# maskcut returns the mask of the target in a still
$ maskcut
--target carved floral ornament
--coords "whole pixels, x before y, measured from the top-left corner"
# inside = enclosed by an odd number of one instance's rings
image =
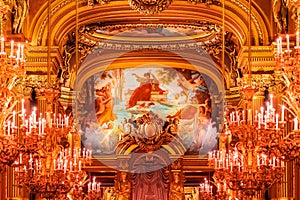
[[[128,2],[132,9],[136,10],[138,13],[148,15],[154,15],[163,11],[169,7],[171,5],[172,1],[173,0],[128,0]],[[207,6],[209,6],[213,4],[219,4],[219,0],[186,0],[190,3],[196,4],[200,3],[204,3]],[[110,0],[87,0],[88,2],[88,6],[92,7],[96,4],[106,4],[110,2]]]

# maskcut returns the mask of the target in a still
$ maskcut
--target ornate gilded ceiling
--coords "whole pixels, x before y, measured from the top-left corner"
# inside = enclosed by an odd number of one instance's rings
[[[130,7],[128,1],[118,0],[112,1],[78,0],[78,6],[79,52],[81,61],[94,50],[98,53],[109,50],[133,51],[149,49],[158,49],[165,52],[178,50],[189,58],[200,55],[204,51],[210,55],[216,64],[218,72],[222,72],[221,62],[222,56],[222,1],[190,1],[182,0],[174,1],[164,10],[156,14],[139,13]],[[226,40],[225,61],[226,67],[225,72],[235,75],[225,74],[224,76],[227,87],[238,84],[230,79],[238,78],[238,65],[245,65],[244,53],[248,38],[248,31],[249,5],[247,0],[225,0],[225,22]],[[51,46],[52,57],[56,57],[53,62],[63,70],[71,72],[69,65],[71,61],[74,66],[75,49],[76,7],[75,1],[67,0],[56,0],[51,2],[50,20],[51,24]],[[37,64],[34,58],[37,52],[41,52],[41,46],[47,46],[47,38],[48,8],[47,1],[44,0],[33,6],[28,27],[24,33],[29,40],[31,45],[29,49],[28,65],[33,69]],[[269,45],[273,35],[272,18],[270,12],[272,5],[267,6],[269,10],[265,9],[267,5],[262,5],[260,1],[253,1],[251,15],[252,23],[252,45]],[[110,53],[100,59],[103,59],[102,63],[108,62],[111,58]],[[42,49],[43,55],[46,60],[46,49]],[[159,58],[162,63],[168,58]],[[156,2],[149,1],[148,4],[155,5]],[[140,60],[145,60],[147,56],[141,56]],[[39,65],[41,71],[46,71],[46,65],[41,69]],[[93,66],[99,61],[94,61]],[[138,60],[137,56],[133,57]]]
[[[126,1],[113,1],[108,4],[96,4],[90,8],[85,0],[79,2],[79,26],[96,23],[100,23],[105,26],[124,24],[165,24],[192,25],[198,22],[208,22],[219,26],[222,25],[222,6],[218,5],[212,5],[208,7],[203,4],[194,5],[185,1],[175,1],[164,11],[153,16],[142,15],[131,9]],[[75,25],[75,21],[76,7],[74,1],[68,0],[62,1],[54,1],[51,6],[51,19],[52,41],[54,45],[62,45],[65,37],[70,31],[74,31]],[[241,45],[246,44],[248,17],[248,1],[229,0],[231,1],[225,1],[225,26],[227,31],[234,33]],[[269,44],[269,39],[271,31],[270,21],[265,13],[254,3],[252,13],[252,18],[253,22],[252,29],[255,44]],[[47,36],[47,4],[44,4],[32,19],[32,21],[29,33],[32,37],[32,44],[45,44]]]
[[[221,62],[222,56],[222,6],[221,1],[190,1],[183,0],[173,1],[165,10],[156,14],[146,13],[139,13],[131,8],[127,1],[120,0],[112,1],[100,1],[78,0],[79,53],[80,62],[94,50],[98,52],[120,50],[128,52],[145,51],[145,49],[156,49],[166,52],[178,51],[189,58],[208,53],[216,64],[216,70],[222,72]],[[75,50],[76,6],[75,1],[69,0],[56,0],[51,2],[50,18],[51,30],[51,48],[53,63],[57,63],[52,74],[56,74],[59,70],[71,74],[70,61],[74,65]],[[248,0],[225,0],[225,22],[226,40],[225,61],[227,66],[224,72],[235,75],[226,74],[224,76],[227,87],[236,86],[237,82],[233,80],[238,76],[238,68],[237,57],[243,50],[243,46],[247,46],[248,26]],[[41,2],[32,8],[30,14],[30,23],[24,33],[29,40],[31,45],[29,49],[28,65],[33,72],[38,64],[40,70],[45,72],[46,47],[41,50],[41,46],[47,46],[47,40],[48,6],[47,1]],[[259,4],[254,2],[251,15],[252,23],[252,44],[257,45],[269,45],[272,32],[271,22],[268,12],[263,11]],[[109,53],[98,61],[94,60],[91,66],[102,63],[109,62],[112,58]],[[43,65],[37,63],[36,56],[39,51],[39,58],[43,51]],[[167,62],[165,57],[156,56],[160,62]],[[141,52],[140,58],[134,56],[135,60],[145,60],[147,56],[143,57]],[[148,1],[148,5],[155,5],[155,2]],[[123,58],[116,62],[120,65]],[[199,65],[206,65],[202,61]]]

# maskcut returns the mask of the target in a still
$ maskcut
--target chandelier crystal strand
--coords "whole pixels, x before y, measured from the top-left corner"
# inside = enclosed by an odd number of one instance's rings
[[[276,147],[279,151],[280,155],[284,156],[285,161],[292,161],[300,157],[300,134],[298,121],[300,118],[300,102],[299,98],[300,90],[300,73],[299,69],[300,61],[300,40],[299,31],[297,31],[295,36],[296,42],[293,50],[291,47],[290,36],[286,35],[286,47],[285,51],[282,44],[283,40],[282,36],[277,39],[277,50],[275,54],[276,66],[277,73],[281,75],[285,83],[286,87],[285,95],[282,98],[283,103],[284,101],[286,107],[282,106],[283,112],[286,110],[291,113],[294,117],[292,130],[285,136],[279,140]]]
[[[87,186],[88,190],[88,194],[84,197],[84,200],[101,200],[102,198],[101,188],[101,184],[100,182],[96,182],[96,177],[93,177],[93,181],[88,183]]]
[[[215,200],[215,198],[213,194],[213,185],[209,184],[209,182],[205,177],[204,182],[205,183],[201,183],[199,187],[200,200]]]

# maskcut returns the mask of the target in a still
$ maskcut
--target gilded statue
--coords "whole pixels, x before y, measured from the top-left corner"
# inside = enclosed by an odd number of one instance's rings
[[[131,183],[127,176],[127,173],[123,171],[121,172],[120,173],[120,180],[117,180],[116,187],[116,200],[130,200],[131,198]]]
[[[277,28],[277,32],[280,33],[284,33],[288,30],[287,23],[288,10],[286,5],[287,1],[286,3],[287,0],[273,0],[273,14],[274,20],[276,24]]]
[[[180,176],[179,172],[174,172],[173,175],[173,180],[170,184],[170,192],[169,196],[170,198],[168,199],[177,200],[183,200],[185,198],[183,184],[180,180]]]
[[[17,34],[22,32],[23,25],[26,17],[28,13],[28,9],[29,7],[28,2],[29,4],[28,0],[13,0],[11,1],[12,7],[12,23],[13,33],[17,33]]]
[[[114,189],[109,187],[107,187],[104,192],[103,199],[104,200],[114,200]]]

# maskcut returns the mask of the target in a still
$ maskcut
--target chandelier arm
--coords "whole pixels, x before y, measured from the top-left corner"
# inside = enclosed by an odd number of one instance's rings
[[[291,98],[289,94],[288,96],[290,97],[288,98],[287,96],[283,96],[282,99],[282,101],[288,105],[288,106],[285,107],[285,109],[289,111],[294,117],[296,117],[299,109],[295,106],[297,105],[293,105],[295,104],[290,98]]]
[[[283,76],[283,79],[286,86],[289,87],[291,83],[291,82],[287,76],[286,74],[281,75]]]

